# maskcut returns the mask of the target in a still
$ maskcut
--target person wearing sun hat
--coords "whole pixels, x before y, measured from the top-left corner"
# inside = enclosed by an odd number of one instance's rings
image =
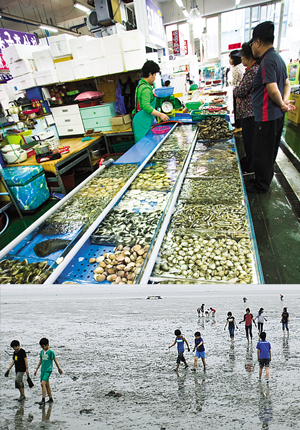
[[[275,52],[273,45],[274,39],[274,23],[270,21],[266,21],[257,25],[253,30],[253,38],[247,43],[251,46],[254,58],[258,59],[259,68],[253,82],[253,89],[252,100],[255,122],[255,141],[253,157],[254,164],[255,178],[252,186],[247,188],[247,193],[266,193],[269,189],[274,173],[274,164],[277,154],[284,122],[284,113],[294,109],[288,100],[290,93],[290,85],[287,75],[286,66],[283,60],[279,54]]]

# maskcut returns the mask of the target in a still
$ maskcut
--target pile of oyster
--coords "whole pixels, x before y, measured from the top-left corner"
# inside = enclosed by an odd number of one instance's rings
[[[124,185],[125,181],[124,177],[118,178],[111,178],[105,177],[99,176],[101,177],[94,177],[90,182],[75,194],[79,197],[102,199],[107,199],[117,193],[122,186]]]
[[[216,140],[229,139],[233,137],[233,132],[229,130],[229,125],[227,121],[223,118],[217,116],[213,116],[209,118],[202,122],[197,124],[199,130],[198,135],[198,140]]]
[[[11,260],[5,259],[0,262],[0,284],[42,284],[49,276],[53,271],[46,261],[31,263],[30,264],[26,258],[22,261],[18,260]]]
[[[149,245],[143,246],[137,244],[132,247],[120,245],[114,249],[113,253],[106,253],[96,258],[90,258],[88,263],[93,264],[98,263],[98,266],[94,270],[94,279],[98,282],[102,282],[106,280],[114,284],[134,284],[136,279],[140,272],[148,251]]]
[[[220,235],[210,236],[206,234],[200,235],[186,235],[183,233],[169,233],[164,242],[160,251],[160,255],[156,263],[152,276],[156,277],[163,276],[185,278],[186,280],[191,279],[201,282],[212,281],[231,283],[252,283],[253,279],[252,275],[253,271],[253,256],[251,250],[250,240],[245,238],[240,240],[234,240],[224,235]]]
[[[100,172],[101,177],[106,178],[113,178],[122,179],[124,180],[131,176],[137,168],[139,164],[115,164],[107,168]]]

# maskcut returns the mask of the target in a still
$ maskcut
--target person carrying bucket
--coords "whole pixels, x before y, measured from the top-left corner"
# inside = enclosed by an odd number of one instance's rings
[[[133,127],[135,142],[137,142],[145,136],[151,129],[155,117],[159,117],[163,121],[168,121],[169,117],[165,114],[156,110],[155,107],[155,98],[153,92],[153,85],[157,74],[160,70],[159,65],[153,61],[150,60],[145,62],[142,68],[142,77],[137,86],[135,93],[135,108],[133,112]]]

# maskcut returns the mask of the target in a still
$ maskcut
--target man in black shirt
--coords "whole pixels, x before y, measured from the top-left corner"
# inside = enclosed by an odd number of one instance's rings
[[[15,382],[15,386],[20,392],[20,396],[17,400],[22,401],[26,399],[25,395],[23,378],[25,371],[29,377],[28,362],[25,350],[21,348],[18,340],[14,340],[11,342],[11,346],[14,350],[13,359],[7,371],[6,370],[5,376],[8,377],[10,369],[15,366],[16,375]]]
[[[256,26],[253,31],[253,37],[248,43],[252,48],[253,56],[258,59],[259,68],[254,80],[253,85],[252,103],[253,107],[255,122],[254,151],[254,162],[255,180],[252,186],[246,189],[248,193],[267,193],[274,173],[274,165],[277,154],[284,122],[284,113],[296,108],[288,100],[290,92],[290,85],[287,75],[286,66],[283,60],[279,54],[275,52],[273,45],[274,39],[274,23],[270,21],[266,21]]]

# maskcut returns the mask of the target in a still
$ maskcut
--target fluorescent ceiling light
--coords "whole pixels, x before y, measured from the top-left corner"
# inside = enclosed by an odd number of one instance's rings
[[[175,0],[177,4],[180,8],[184,8],[184,6],[182,0]]]
[[[74,7],[84,12],[89,13],[90,13],[93,8],[89,8],[89,7],[80,3],[76,1],[74,3]]]
[[[186,9],[183,9],[182,11],[183,15],[187,18],[189,15]]]
[[[238,6],[239,5],[241,0],[235,0],[235,5]]]
[[[54,32],[58,32],[59,30],[57,28],[45,25],[40,25],[39,27],[42,29]]]

